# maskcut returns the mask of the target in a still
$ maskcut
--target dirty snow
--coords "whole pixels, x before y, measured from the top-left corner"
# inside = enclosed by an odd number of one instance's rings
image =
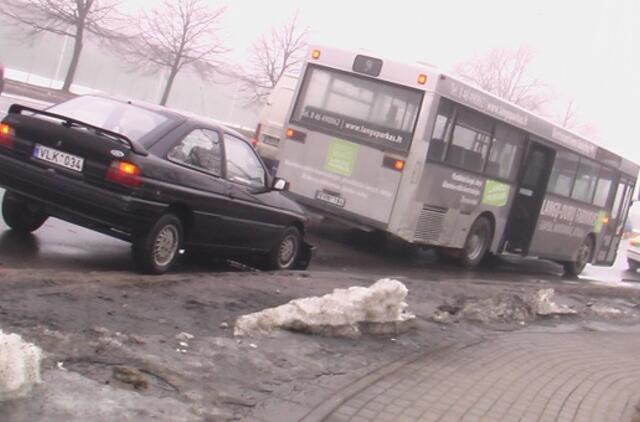
[[[390,279],[381,279],[369,287],[352,287],[345,289],[335,289],[332,293],[319,297],[312,297],[293,300],[283,305],[240,317],[235,324],[234,335],[243,336],[270,332],[277,329],[281,329],[328,336],[357,337],[363,333],[373,333],[378,334],[398,332],[412,326],[415,321],[415,316],[405,311],[407,305],[404,301],[408,292],[406,286],[398,280]]]
[[[42,352],[38,347],[30,343],[24,342],[20,336],[16,334],[4,334],[0,329],[0,401],[10,400],[24,396],[30,391],[33,385],[40,382],[40,364],[42,357]]]
[[[483,298],[456,297],[452,302],[439,306],[432,316],[432,320],[439,323],[448,324],[462,319],[485,323],[498,322],[502,323],[519,322],[524,322],[533,320],[538,316],[569,315],[577,314],[577,311],[566,305],[555,303],[555,289],[540,289],[534,294],[523,294],[501,293],[491,297]]]
[[[560,305],[554,302],[555,293],[554,289],[540,289],[537,293],[533,301],[533,307],[537,315],[543,316],[550,315],[558,315],[577,314],[577,311],[566,305]]]

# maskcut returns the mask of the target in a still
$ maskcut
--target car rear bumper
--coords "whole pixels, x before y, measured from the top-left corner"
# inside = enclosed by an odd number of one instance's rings
[[[31,166],[11,157],[0,155],[0,186],[7,190],[18,194],[42,206],[46,214],[126,240],[136,231],[142,231],[151,225],[166,208],[166,204],[145,200],[104,188],[82,180],[76,180],[50,169]]]

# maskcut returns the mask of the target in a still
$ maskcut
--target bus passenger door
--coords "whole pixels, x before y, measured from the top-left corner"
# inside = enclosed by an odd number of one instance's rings
[[[527,255],[537,223],[538,217],[545,195],[547,185],[554,159],[555,151],[547,146],[531,141],[524,157],[519,175],[518,185],[505,230],[504,249],[509,252]]]
[[[634,188],[632,181],[622,177],[619,182],[614,199],[614,201],[608,223],[603,227],[604,235],[604,243],[601,254],[606,252],[606,257],[599,254],[596,258],[596,262],[608,265],[613,265],[617,254],[619,245],[623,232],[625,223],[631,202]]]

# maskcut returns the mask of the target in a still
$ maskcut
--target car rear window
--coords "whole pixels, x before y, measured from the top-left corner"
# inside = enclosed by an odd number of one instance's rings
[[[155,129],[167,122],[168,118],[160,114],[134,105],[106,98],[87,96],[85,97],[78,97],[50,108],[47,111],[65,116],[105,129],[127,136],[130,140],[141,142],[144,146],[143,138]]]

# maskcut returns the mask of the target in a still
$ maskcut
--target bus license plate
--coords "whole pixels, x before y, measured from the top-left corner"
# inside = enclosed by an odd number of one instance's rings
[[[329,194],[325,192],[321,191],[316,191],[316,193],[315,198],[324,202],[326,202],[339,207],[344,207],[345,203],[345,199],[341,197]]]
[[[84,161],[81,157],[38,144],[36,144],[33,151],[33,157],[40,160],[58,165],[59,166],[79,172],[82,172]]]

